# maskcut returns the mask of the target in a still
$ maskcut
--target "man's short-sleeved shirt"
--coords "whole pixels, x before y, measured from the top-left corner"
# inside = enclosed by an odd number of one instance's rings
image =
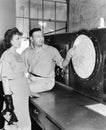
[[[60,54],[58,50],[55,48],[51,46],[47,45],[44,44],[40,49],[36,51],[36,49],[34,48],[29,47],[22,53],[24,54],[22,54],[27,68],[28,72],[31,72],[38,75],[45,77],[54,77],[55,75],[54,76],[55,72],[54,73],[55,64],[56,64],[62,68],[62,65],[63,59]]]

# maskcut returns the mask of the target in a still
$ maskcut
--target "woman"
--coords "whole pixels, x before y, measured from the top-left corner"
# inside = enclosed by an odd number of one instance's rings
[[[31,130],[31,123],[29,113],[29,107],[28,103],[29,97],[30,92],[29,89],[26,77],[25,76],[25,72],[26,72],[23,60],[22,59],[21,55],[19,55],[16,51],[16,49],[20,47],[21,43],[21,35],[22,35],[16,27],[10,30],[7,37],[6,38],[6,42],[10,44],[12,46],[4,52],[1,58],[1,65],[2,63],[1,71],[2,71],[1,73],[3,85],[4,92],[5,96],[4,95],[6,107],[4,113],[10,112],[10,113],[13,117],[14,118],[10,118],[9,125],[6,122],[5,129],[8,130]],[[16,116],[13,116],[14,115]],[[14,124],[16,125],[13,125]]]
[[[1,112],[3,108],[4,97],[2,96],[4,95],[2,82],[0,78],[0,130],[4,130],[4,126],[5,120],[3,117]],[[1,56],[5,50],[7,50],[10,46],[10,44],[5,44],[5,40],[8,34],[9,30],[8,29],[4,35],[4,39],[3,42],[0,43],[0,58]]]

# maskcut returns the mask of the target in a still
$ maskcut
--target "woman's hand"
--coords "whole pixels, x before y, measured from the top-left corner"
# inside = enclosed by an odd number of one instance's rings
[[[14,107],[13,102],[12,95],[6,95],[5,94],[4,99],[6,106],[6,108],[2,111],[2,115],[5,116],[7,112],[8,113],[9,111],[10,115],[10,120],[8,121],[8,125],[14,124],[13,123],[18,121],[17,117],[14,112]]]

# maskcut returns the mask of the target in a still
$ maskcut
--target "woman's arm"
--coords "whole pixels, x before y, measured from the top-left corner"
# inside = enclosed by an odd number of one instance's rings
[[[8,78],[4,77],[2,77],[3,88],[5,96],[6,95],[11,95],[12,93],[9,82]]]

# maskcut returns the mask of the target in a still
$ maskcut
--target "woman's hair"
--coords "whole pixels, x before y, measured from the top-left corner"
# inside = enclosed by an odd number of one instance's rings
[[[9,29],[7,30],[4,35],[4,44],[8,44],[6,45],[11,46],[11,41],[14,35],[20,35],[21,37],[22,33],[15,27],[11,29]]]
[[[8,37],[9,31],[12,29],[9,29],[5,32],[3,41],[2,45],[3,43],[3,48],[5,49],[9,49],[7,48],[11,47],[11,45],[8,41]]]

